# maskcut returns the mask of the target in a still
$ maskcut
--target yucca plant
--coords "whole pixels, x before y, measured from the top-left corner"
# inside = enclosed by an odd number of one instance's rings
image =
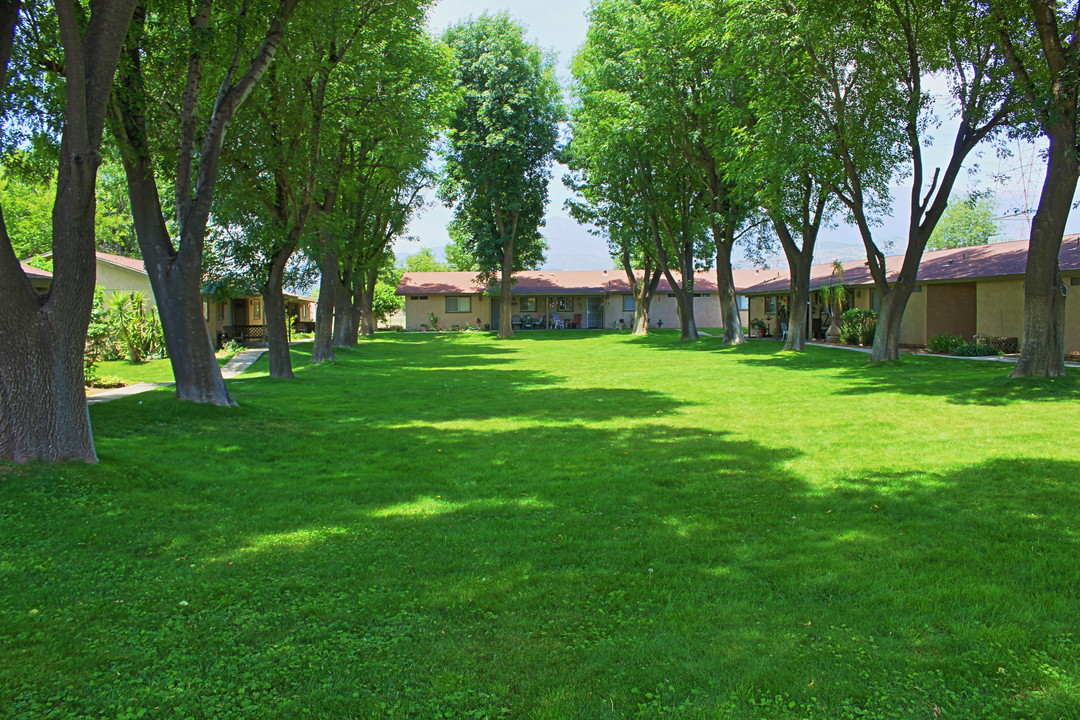
[[[150,356],[164,356],[164,338],[159,317],[155,309],[147,310],[145,295],[137,291],[120,291],[112,294],[109,299],[109,308],[107,314],[107,321],[113,334],[127,350],[127,357],[130,362],[141,362]]]
[[[830,324],[826,332],[826,338],[838,338],[840,334],[840,327],[839,318],[848,299],[848,293],[843,283],[844,277],[844,268],[840,261],[834,259],[832,275],[830,282],[818,289],[820,300],[828,307],[830,316]]]

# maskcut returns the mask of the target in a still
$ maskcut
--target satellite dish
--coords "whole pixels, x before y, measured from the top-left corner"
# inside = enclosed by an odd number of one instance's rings
[[[1067,297],[1068,293],[1068,287],[1063,281],[1059,286],[1059,292],[1063,297]]]

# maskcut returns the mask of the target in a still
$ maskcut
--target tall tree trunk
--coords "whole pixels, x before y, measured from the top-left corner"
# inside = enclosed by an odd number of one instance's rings
[[[335,285],[333,333],[333,346],[338,347],[353,347],[358,343],[355,332],[356,322],[353,317],[354,313],[354,306],[351,289],[352,281],[352,273],[346,272],[338,276],[338,281]]]
[[[360,274],[361,280],[357,294],[359,326],[359,333],[364,336],[373,337],[377,328],[377,320],[374,313],[374,292],[378,277],[378,267],[365,268]]]
[[[54,273],[51,289],[45,297],[39,296],[20,268],[0,210],[0,356],[0,458],[22,463],[36,460],[97,462],[85,398],[83,356],[93,300],[95,276],[95,190],[106,111],[122,43],[133,14],[134,0],[116,0],[93,3],[90,18],[82,17],[71,0],[56,0],[56,12],[65,64],[64,113],[52,223]],[[20,4],[6,1],[0,8],[0,86],[5,88]],[[0,122],[11,120],[0,114]]]
[[[791,351],[801,352],[805,350],[810,297],[809,284],[812,259],[803,253],[798,253],[793,257],[789,257],[790,279],[789,324],[787,337],[783,349]]]
[[[96,171],[99,163],[97,152],[66,132],[61,147],[57,189],[53,213],[54,277],[51,292],[41,299],[21,271],[0,218],[0,244],[5,256],[0,278],[0,337],[5,338],[0,344],[0,457],[22,463],[34,460],[56,461],[79,460],[97,462],[86,403],[83,358],[94,290],[94,220]]]
[[[1064,322],[1065,298],[1060,292],[1061,282],[1059,263],[1060,249],[1066,223],[1076,189],[1079,172],[1074,139],[1076,135],[1074,120],[1066,122],[1049,133],[1050,143],[1046,174],[1038,208],[1032,222],[1025,278],[1024,327],[1019,359],[1010,377],[1057,377],[1065,375],[1064,356]]]
[[[202,278],[201,264],[190,259],[184,261],[184,245],[179,253],[174,251],[160,208],[156,185],[148,162],[125,153],[124,157],[132,214],[146,269],[158,308],[167,350],[174,375],[177,399],[226,406],[236,406],[223,381],[203,312],[201,289]]]
[[[325,251],[321,254],[320,267],[321,276],[316,318],[315,334],[312,355],[312,363],[319,363],[337,360],[333,351],[333,331],[336,297],[338,292],[337,285],[339,281],[339,265],[336,253]]]
[[[902,320],[909,299],[914,287],[914,276],[910,280],[902,278],[897,280],[883,297],[870,354],[869,362],[898,360],[899,356],[899,349]]]
[[[266,285],[262,291],[266,326],[270,372],[270,377],[293,379],[294,375],[291,364],[288,323],[283,290],[284,271],[295,246],[287,242],[275,252],[271,259]]]
[[[273,60],[298,0],[280,0],[257,51],[251,55],[245,69],[234,64],[224,75],[200,140],[197,136],[201,92],[206,68],[205,48],[201,43],[185,49],[187,60],[186,79],[178,107],[180,116],[177,161],[173,187],[179,232],[175,249],[165,222],[153,168],[153,156],[144,109],[148,103],[159,101],[148,97],[143,78],[142,54],[146,8],[140,6],[128,37],[127,60],[119,74],[113,105],[114,129],[125,168],[136,234],[159,309],[178,399],[225,406],[235,405],[223,382],[202,310],[201,285],[203,250],[227,129]],[[219,29],[213,27],[213,0],[199,0],[191,9],[195,38]]]
[[[512,318],[513,256],[514,242],[512,237],[506,240],[503,245],[503,254],[500,283],[500,325],[497,337],[504,338],[513,337]]]
[[[713,231],[716,242],[716,276],[723,328],[723,344],[728,345],[738,345],[745,342],[735,289],[731,259],[734,242],[734,228],[722,231],[714,224]]]
[[[663,273],[658,268],[654,267],[651,261],[647,261],[642,271],[642,277],[638,277],[633,266],[629,249],[624,247],[621,258],[622,264],[635,300],[635,310],[633,335],[644,335],[648,333],[651,302]]]
[[[694,298],[693,291],[688,292],[680,288],[676,293],[677,305],[680,318],[680,340],[686,341],[699,339],[694,312]]]
[[[361,295],[362,279],[359,275],[354,281],[354,283],[351,294],[352,300],[351,310],[349,316],[350,325],[348,331],[348,341],[354,346],[358,345],[360,327],[362,323],[362,309],[363,301]]]

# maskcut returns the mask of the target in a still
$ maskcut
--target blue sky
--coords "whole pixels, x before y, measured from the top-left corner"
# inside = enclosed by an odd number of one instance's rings
[[[442,0],[431,11],[429,23],[433,33],[438,34],[449,25],[484,12],[507,12],[525,26],[530,39],[556,54],[559,79],[567,86],[570,78],[569,65],[573,55],[584,41],[587,29],[588,0],[544,0],[540,2],[487,2],[483,0]],[[1015,208],[1036,205],[1045,167],[1036,147],[1014,141],[1008,145],[1012,156],[1001,158],[991,145],[980,149],[967,161],[968,172],[959,181],[953,197],[958,198],[970,190],[989,188],[994,191],[1002,217],[1013,215]],[[546,270],[605,269],[614,267],[603,240],[590,234],[569,217],[563,206],[569,194],[560,181],[565,169],[557,165],[550,188],[550,201],[544,231],[549,247]],[[415,253],[422,248],[431,248],[438,257],[449,239],[446,230],[452,212],[438,204],[429,192],[430,207],[411,225],[407,234],[415,239],[398,241],[394,247],[399,256]],[[863,246],[856,229],[838,218],[836,227],[823,231],[816,255],[816,262],[864,258]],[[879,244],[890,242],[893,252],[902,252],[905,245],[908,188],[899,183],[894,189],[893,217],[885,218],[876,234]],[[1002,221],[1003,234],[1018,239],[1025,237],[1028,229],[1024,217]],[[949,144],[946,139],[939,147],[931,146],[927,152],[927,163],[944,164],[947,159],[945,152]],[[938,135],[945,138],[956,129],[945,110]],[[1080,213],[1074,211],[1066,232],[1080,232]],[[775,256],[769,264],[774,267],[785,265],[782,256]],[[735,266],[750,267],[750,263],[739,255]]]

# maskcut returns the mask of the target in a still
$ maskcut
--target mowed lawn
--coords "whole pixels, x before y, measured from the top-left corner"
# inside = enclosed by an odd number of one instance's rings
[[[178,404],[167,389],[91,407],[100,465],[0,469],[0,715],[13,718],[898,718],[1080,718],[1080,385],[1075,374],[1056,381],[1011,382],[1003,364],[920,357],[870,369],[861,353],[817,348],[793,357],[769,341],[723,349],[716,338],[685,345],[669,330],[640,340],[624,333],[529,332],[507,342],[476,334],[382,334],[321,367],[307,365],[308,347],[295,348],[296,381],[270,380],[264,359],[230,386],[239,409]]]

